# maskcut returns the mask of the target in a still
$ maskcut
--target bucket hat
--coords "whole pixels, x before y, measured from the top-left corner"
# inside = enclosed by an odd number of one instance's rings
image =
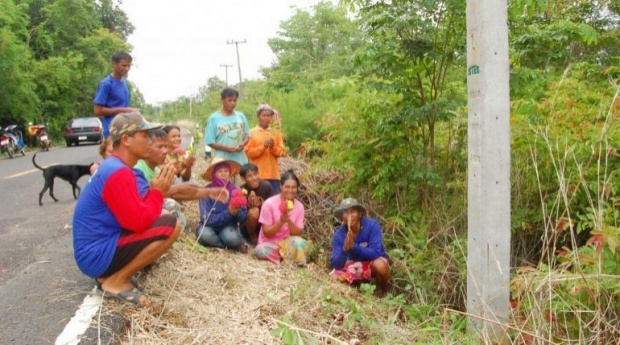
[[[342,217],[343,213],[347,210],[351,208],[357,208],[362,214],[362,215],[366,214],[366,210],[364,206],[359,203],[356,199],[352,198],[346,198],[341,201],[341,203],[335,208],[334,213],[334,215],[339,221]]]

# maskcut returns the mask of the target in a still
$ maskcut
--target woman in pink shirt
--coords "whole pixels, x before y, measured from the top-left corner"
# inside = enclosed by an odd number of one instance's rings
[[[292,170],[287,170],[281,177],[280,181],[281,193],[271,197],[263,203],[259,217],[259,221],[262,225],[259,235],[258,244],[255,249],[257,258],[271,261],[278,264],[284,259],[290,260],[300,266],[306,265],[306,257],[309,247],[309,243],[301,237],[304,227],[304,206],[296,198],[299,180]]]

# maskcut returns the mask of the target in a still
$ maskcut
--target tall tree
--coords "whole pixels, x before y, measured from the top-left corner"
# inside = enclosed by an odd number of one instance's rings
[[[32,64],[32,56],[25,42],[28,34],[27,26],[28,20],[25,7],[17,5],[11,0],[0,0],[0,45],[0,125],[4,125],[10,122],[16,122],[35,113],[39,100],[34,91],[33,77],[29,72]]]
[[[104,28],[119,35],[122,39],[126,40],[128,36],[132,34],[135,28],[128,18],[125,12],[120,9],[121,0],[115,2],[111,0],[100,0],[95,2],[95,15],[99,20]]]
[[[312,11],[299,10],[288,20],[281,23],[278,37],[268,40],[268,44],[277,57],[277,63],[262,71],[270,84],[278,88],[289,91],[293,89],[295,84],[319,82],[341,76],[346,74],[349,59],[351,55],[360,45],[361,41],[355,22],[348,18],[346,10],[327,1],[323,1],[312,7]]]

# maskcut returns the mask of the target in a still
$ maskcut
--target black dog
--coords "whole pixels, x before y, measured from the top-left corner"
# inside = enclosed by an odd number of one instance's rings
[[[78,181],[82,176],[90,174],[90,169],[93,163],[89,165],[55,165],[44,168],[40,167],[35,161],[36,154],[34,154],[32,160],[35,167],[43,171],[43,176],[45,180],[45,183],[43,188],[39,195],[39,203],[42,207],[42,198],[47,189],[49,189],[49,194],[54,201],[58,201],[53,194],[54,179],[57,177],[69,182],[72,186],[74,199],[78,199],[81,189],[77,184]]]

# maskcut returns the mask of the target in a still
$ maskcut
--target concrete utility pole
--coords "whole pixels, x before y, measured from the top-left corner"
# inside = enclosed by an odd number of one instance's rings
[[[225,67],[225,78],[226,86],[228,86],[228,68],[233,66],[234,65],[221,64],[220,67]]]
[[[467,312],[475,316],[470,317],[469,328],[486,343],[505,343],[507,339],[504,325],[508,324],[510,314],[509,303],[510,257],[510,119],[507,0],[467,0],[467,55],[468,107],[468,221]]]
[[[239,51],[238,47],[241,42],[241,44],[246,43],[246,40],[245,39],[242,41],[235,41],[233,40],[227,41],[227,44],[235,44],[238,64],[239,80],[240,90],[239,90],[242,96],[243,85],[241,72],[240,63]]]

